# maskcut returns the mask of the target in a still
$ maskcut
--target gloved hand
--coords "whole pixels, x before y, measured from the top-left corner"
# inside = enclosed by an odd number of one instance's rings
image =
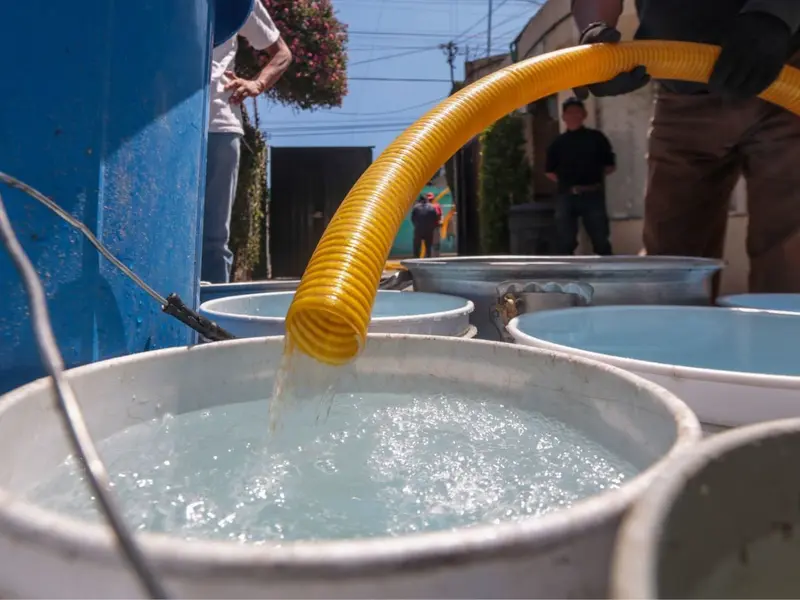
[[[643,87],[651,80],[644,66],[639,66],[628,72],[622,73],[608,81],[595,84],[586,87],[576,88],[573,93],[582,100],[586,99],[590,93],[595,96],[615,96],[632,92]],[[579,44],[607,43],[618,43],[621,39],[621,35],[618,30],[604,23],[593,23],[581,35]]]
[[[722,49],[711,75],[709,83],[710,89],[727,97],[738,99],[754,97],[764,91],[778,76],[788,56],[791,39],[791,31],[788,25],[779,18],[767,13],[757,12],[747,12],[737,16],[731,28],[724,37]]]

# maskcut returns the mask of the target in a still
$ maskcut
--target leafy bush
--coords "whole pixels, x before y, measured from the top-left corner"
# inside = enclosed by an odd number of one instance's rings
[[[531,201],[531,168],[524,150],[523,119],[518,114],[514,113],[504,117],[488,128],[481,136],[481,152],[479,176],[479,200],[480,232],[482,251],[486,254],[503,254],[509,252],[508,210],[510,206]]]
[[[347,93],[346,55],[347,27],[335,17],[330,0],[257,0],[263,3],[282,35],[293,55],[292,63],[273,89],[266,93],[267,97],[281,104],[303,110],[341,106],[342,100]],[[256,51],[240,36],[236,62],[236,71],[239,76],[252,79],[269,59],[268,53]]]
[[[241,142],[241,154],[236,194],[232,212],[230,240],[229,244],[234,256],[232,275],[232,281],[250,281],[254,274],[264,276],[264,254],[267,248],[263,246],[266,223],[267,197],[266,162],[267,148],[265,139],[258,127],[258,116],[252,123],[247,111],[243,109],[243,123],[244,135]]]

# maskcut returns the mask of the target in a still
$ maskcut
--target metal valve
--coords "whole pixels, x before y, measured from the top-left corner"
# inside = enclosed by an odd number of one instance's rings
[[[507,328],[508,323],[519,315],[540,310],[585,306],[590,305],[592,301],[594,290],[589,284],[578,282],[540,282],[506,281],[497,286],[497,300],[492,313],[493,319],[503,341],[513,343],[513,337],[508,333]]]

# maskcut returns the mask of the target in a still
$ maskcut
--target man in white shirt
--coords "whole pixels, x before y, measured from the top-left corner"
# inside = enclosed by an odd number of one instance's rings
[[[241,104],[246,98],[255,97],[270,89],[290,65],[291,53],[261,1],[255,0],[253,11],[238,34],[257,50],[266,50],[272,58],[254,80],[239,79],[234,73],[237,36],[214,49],[211,70],[209,126],[201,272],[201,280],[212,283],[228,283],[234,254],[228,248],[232,208],[237,186],[241,138],[244,134],[242,122]]]

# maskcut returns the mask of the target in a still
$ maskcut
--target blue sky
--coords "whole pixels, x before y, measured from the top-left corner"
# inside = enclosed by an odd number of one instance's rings
[[[456,80],[462,77],[465,54],[471,58],[487,56],[487,0],[332,0],[340,20],[349,25],[349,93],[340,109],[311,112],[297,112],[259,100],[262,128],[270,134],[269,145],[276,146],[375,146],[375,158],[402,130],[448,95],[450,88],[450,73],[445,54],[437,45],[454,40],[461,52],[456,58]],[[508,52],[508,46],[539,6],[539,0],[493,0],[492,54]],[[414,79],[439,80],[420,82],[365,80],[360,78]]]

